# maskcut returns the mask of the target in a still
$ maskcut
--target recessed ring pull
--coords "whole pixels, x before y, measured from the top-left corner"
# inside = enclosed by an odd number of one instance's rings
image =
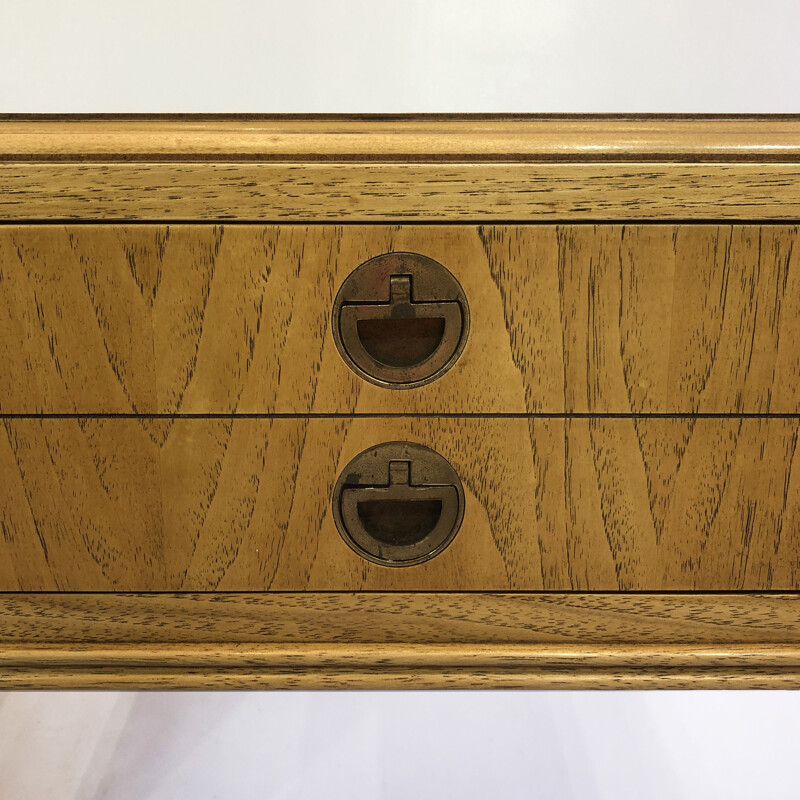
[[[421,445],[404,442],[382,444],[363,452],[347,465],[336,484],[333,497],[334,519],[341,534],[350,547],[367,559],[388,566],[403,566],[421,563],[440,553],[452,540],[460,526],[463,515],[463,490],[460,480],[450,464],[439,454]]]
[[[430,382],[450,368],[464,349],[469,328],[469,308],[461,286],[450,272],[436,261],[415,253],[390,253],[371,259],[360,266],[346,279],[338,293],[334,305],[332,322],[334,337],[341,356],[358,375],[376,384],[393,388],[409,388]]]

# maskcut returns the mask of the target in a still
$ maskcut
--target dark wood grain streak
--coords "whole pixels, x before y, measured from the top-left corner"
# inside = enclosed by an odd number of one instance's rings
[[[799,413],[800,407],[800,231],[797,226],[720,225],[362,226],[46,226],[0,227],[0,413],[570,413]],[[465,352],[451,371],[430,385],[392,393],[356,378],[337,353],[329,325],[333,298],[350,271],[369,258],[394,249],[420,252],[445,264],[460,280],[472,307],[472,328]]]

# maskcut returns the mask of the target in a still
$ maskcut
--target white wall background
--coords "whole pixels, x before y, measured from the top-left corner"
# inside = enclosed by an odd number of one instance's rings
[[[579,692],[239,693],[0,693],[0,799],[5,800],[306,800],[518,800],[526,797],[547,800],[787,800],[798,797],[798,693],[781,692]]]
[[[792,112],[800,110],[800,9],[796,0],[508,0],[184,0],[0,0],[0,112],[407,112]]]
[[[800,4],[797,0],[539,1],[485,0],[364,0],[260,2],[192,0],[76,1],[0,0],[0,113],[88,112],[800,112]],[[303,798],[546,798],[751,799],[796,797],[800,791],[800,692],[545,693],[42,693],[0,692],[0,800],[179,800]]]

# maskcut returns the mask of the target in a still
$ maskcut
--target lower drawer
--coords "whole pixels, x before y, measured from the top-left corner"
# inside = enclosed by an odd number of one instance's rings
[[[524,591],[795,590],[800,584],[800,471],[797,447],[799,420],[775,418],[360,418],[59,418],[6,419],[0,449],[0,590],[149,591],[461,590]],[[456,470],[464,487],[463,525],[448,548],[424,564],[399,568],[370,563],[348,547],[334,525],[331,495],[339,473],[356,454],[376,444],[395,440],[418,442],[440,452]]]

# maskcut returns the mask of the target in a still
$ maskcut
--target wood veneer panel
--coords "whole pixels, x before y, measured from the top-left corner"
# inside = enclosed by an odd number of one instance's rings
[[[0,163],[0,221],[109,220],[217,221],[221,220],[386,222],[408,219],[437,221],[658,220],[797,220],[800,216],[800,164],[763,162],[705,163],[558,163],[324,162],[251,162],[219,161],[42,163],[22,161]]]
[[[344,418],[340,419],[78,419],[5,419],[5,437],[0,442],[0,589],[5,590],[286,590],[483,590],[659,591],[664,590],[797,590],[800,579],[800,479],[797,418],[649,419]],[[344,544],[333,525],[329,498],[338,473],[355,454],[378,442],[412,440],[433,447],[451,462],[463,481],[466,499],[465,523],[452,545],[437,558],[418,566],[394,570],[365,562]]]
[[[800,594],[603,594],[553,593],[515,594],[439,592],[409,593],[352,592],[252,593],[55,593],[0,593],[0,647],[13,645],[210,644],[465,644],[632,645],[682,644],[703,646],[800,644]]]
[[[800,251],[798,226],[719,225],[211,226],[185,225],[37,226],[0,226],[0,410],[4,413],[608,413],[798,413],[800,409]],[[417,251],[443,262],[461,281],[471,305],[472,328],[465,352],[450,372],[427,386],[397,393],[372,386],[354,376],[335,350],[329,319],[335,293],[350,271],[368,258],[392,250]]]

